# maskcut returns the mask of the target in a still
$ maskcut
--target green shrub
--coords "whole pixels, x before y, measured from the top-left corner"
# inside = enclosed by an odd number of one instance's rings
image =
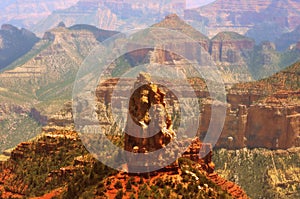
[[[121,190],[119,190],[116,195],[115,198],[116,199],[122,199],[123,197],[123,191]]]
[[[114,187],[117,189],[122,189],[123,188],[122,184],[119,180],[115,183]]]

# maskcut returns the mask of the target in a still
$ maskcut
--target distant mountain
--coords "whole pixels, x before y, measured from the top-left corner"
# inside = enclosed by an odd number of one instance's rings
[[[241,34],[245,34],[259,42],[266,40],[272,41],[278,37],[283,33],[293,30],[300,24],[300,5],[299,1],[291,0],[258,0],[244,1],[218,0],[201,8],[186,10],[185,13],[185,19],[188,21],[194,26],[206,33],[211,37],[222,31],[234,31]]]
[[[83,30],[87,30],[93,33],[96,39],[100,42],[101,42],[110,37],[114,35],[120,33],[116,31],[111,31],[107,30],[99,29],[96,27],[91,25],[81,24],[77,24],[79,25],[75,25],[68,28],[70,30],[79,30],[77,31]]]
[[[300,42],[300,26],[299,26],[294,30],[292,31],[281,35],[275,42],[278,50],[286,50],[288,48],[292,47],[292,45],[297,43]]]
[[[43,38],[36,43],[26,54],[16,60],[0,72],[0,151],[13,147],[20,142],[29,140],[41,132],[40,127],[47,121],[47,117],[61,108],[65,101],[70,101],[74,82],[79,67],[85,58],[99,43],[117,32],[101,30],[90,26],[80,25],[69,28],[63,27],[61,23],[60,26],[50,30],[44,34]],[[10,43],[17,43],[19,46],[13,46],[14,51],[10,51],[9,55],[13,56],[29,42],[31,34],[27,33],[28,38],[24,37],[17,39],[19,37],[13,37]],[[19,30],[13,26],[4,26],[5,32],[10,27],[11,34],[21,35],[22,32],[26,33],[26,30]]]
[[[0,33],[0,70],[4,68],[18,58],[22,56],[30,50],[39,39],[35,34],[25,29],[19,29],[16,27],[11,25],[5,24],[1,26]]]
[[[199,42],[204,49],[208,51],[209,45],[209,38],[205,35],[198,31],[196,29],[189,25],[177,15],[176,14],[173,14],[166,16],[164,20],[160,21],[160,22],[153,25],[152,27],[164,28],[169,29],[176,31],[177,31],[194,39],[194,40]]]
[[[25,55],[16,60],[8,66],[0,74],[0,100],[4,102],[10,101],[13,104],[26,105],[26,111],[32,107],[36,108],[41,114],[46,116],[60,109],[63,103],[70,100],[74,82],[79,67],[90,52],[102,41],[110,37],[118,32],[99,29],[93,26],[87,25],[75,25],[68,28],[61,22],[59,26],[46,32],[41,40],[36,43]],[[291,49],[282,53],[277,52],[274,44],[266,42],[257,47],[252,39],[234,32],[221,32],[211,39],[202,34],[186,23],[176,15],[168,15],[165,19],[160,22],[153,25],[155,27],[168,28],[187,35],[199,43],[216,64],[220,70],[223,78],[226,83],[233,83],[243,81],[250,81],[256,78],[259,79],[269,76],[295,62],[300,57],[300,46]],[[145,62],[150,63],[165,63],[172,64],[176,67],[185,67],[184,69],[187,73],[192,74],[185,61],[180,57],[157,50],[146,49],[125,56],[125,60],[120,60],[119,66],[113,73],[117,75],[129,68]],[[192,48],[187,48],[188,53],[192,56],[196,55]],[[169,42],[176,44],[176,40],[170,38]],[[163,34],[161,39],[166,39]]]
[[[45,20],[37,24],[34,29],[35,32],[43,32],[59,23],[57,22],[63,21],[68,26],[76,24],[87,24],[96,26],[102,29],[122,31],[120,30],[130,30],[134,28],[142,28],[147,27],[163,19],[167,14],[175,13],[183,15],[183,11],[185,7],[185,2],[181,0],[164,1],[156,0],[142,2],[133,0],[120,1],[114,0],[80,0],[77,4],[69,8],[55,11]]]
[[[23,1],[15,0],[6,0],[0,2],[0,8],[1,12],[0,19],[0,25],[6,23],[12,24],[19,27],[22,27],[31,29],[33,25],[42,20],[52,13],[52,11],[62,9],[69,7],[77,2],[79,0],[62,0],[58,1],[48,0],[21,0]]]
[[[94,27],[81,25],[69,28],[63,27],[57,27],[45,33],[42,39],[34,45],[32,49],[25,55],[8,66],[0,75],[0,87],[6,90],[0,93],[0,99],[6,100],[10,98],[12,102],[24,103],[39,104],[40,110],[42,110],[46,113],[49,111],[55,111],[55,107],[47,105],[51,104],[58,105],[64,102],[65,99],[70,100],[74,81],[79,67],[88,54],[99,44],[99,40],[103,40],[117,33],[98,29]]]

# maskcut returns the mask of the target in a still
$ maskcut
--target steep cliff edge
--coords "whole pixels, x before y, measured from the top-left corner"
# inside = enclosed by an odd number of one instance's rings
[[[300,136],[299,91],[299,69],[300,64],[296,63],[285,70],[261,81],[235,85],[231,90],[228,96],[228,101],[232,106],[229,112],[230,117],[226,117],[225,130],[222,134],[217,145],[224,149],[216,149],[214,154],[213,159],[216,164],[216,171],[222,176],[233,181],[242,186],[250,197],[255,198],[265,197],[266,198],[298,198],[300,195],[299,190],[299,173],[300,155],[299,147]],[[227,127],[235,127],[232,129]],[[231,123],[229,118],[232,118]]]
[[[296,63],[285,70],[270,77],[257,82],[238,84],[234,86],[228,91],[227,98],[227,102],[229,103],[225,125],[219,140],[217,146],[227,148],[238,148],[247,147],[252,148],[261,147],[271,149],[286,149],[292,147],[299,147],[299,140],[300,112],[299,101],[300,97],[299,88],[299,68],[300,64]],[[203,109],[204,116],[201,120],[204,125],[200,132],[205,134],[210,115],[210,105]]]

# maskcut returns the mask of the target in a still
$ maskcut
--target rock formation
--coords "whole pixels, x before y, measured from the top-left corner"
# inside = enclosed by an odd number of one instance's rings
[[[298,62],[285,70],[261,81],[243,84],[239,84],[230,89],[227,95],[227,102],[230,104],[228,108],[225,125],[217,146],[227,148],[240,148],[244,146],[251,148],[261,147],[271,149],[285,149],[293,147],[299,147],[299,121],[300,123],[299,110],[299,77],[298,73],[299,69],[299,64]],[[207,124],[207,120],[210,116],[209,108],[204,110],[203,124]],[[231,141],[227,139],[230,137],[234,139]],[[205,132],[204,128],[201,132]]]
[[[12,150],[10,159],[5,162],[0,162],[0,198],[35,196],[37,192],[35,188],[40,186],[44,187],[39,189],[38,195],[45,194],[55,196],[74,193],[78,195],[83,193],[79,190],[72,191],[71,187],[78,183],[77,180],[81,181],[80,188],[92,191],[94,196],[105,196],[109,197],[116,196],[117,192],[116,180],[120,181],[128,197],[132,193],[127,185],[126,191],[124,186],[131,179],[132,186],[139,192],[134,192],[138,195],[143,189],[138,179],[149,180],[150,185],[164,186],[168,186],[168,181],[165,177],[177,179],[174,183],[178,188],[171,188],[176,195],[180,186],[177,184],[196,184],[197,189],[194,193],[210,194],[206,196],[211,199],[221,193],[231,195],[235,198],[248,198],[244,191],[235,184],[227,181],[214,173],[214,164],[212,161],[212,145],[202,143],[198,138],[190,141],[191,145],[186,150],[181,160],[147,176],[140,176],[123,173],[113,172],[108,168],[103,166],[89,155],[82,144],[77,133],[70,128],[70,121],[72,121],[72,112],[69,102],[64,109],[49,119],[51,128],[44,129],[44,133],[32,141],[20,143],[16,148]],[[160,108],[164,108],[163,93],[159,86],[153,84],[149,84],[149,76],[146,74],[141,74],[136,84],[137,90],[132,97],[130,107],[139,111],[133,111],[131,116],[138,125],[146,124],[148,118],[146,112],[152,112],[147,109],[143,109],[143,103],[152,102],[151,106],[160,105]],[[137,145],[147,149],[163,147],[160,143],[167,144],[170,138],[175,139],[175,137],[169,137],[167,131],[162,130],[158,139],[158,146],[154,146],[150,143],[141,143]],[[170,134],[172,127],[168,127],[168,120],[164,120],[161,114],[156,115],[161,119],[158,123],[159,127],[165,126]],[[125,137],[125,147],[133,145],[131,142],[127,143]],[[129,149],[140,153],[139,149],[128,147]],[[105,179],[101,178],[103,173],[109,173],[109,176],[105,175]],[[187,190],[183,189],[181,194],[186,194]],[[187,164],[187,159],[194,161]],[[155,181],[160,178],[160,185]],[[152,118],[148,126],[153,122],[154,118]],[[143,97],[146,91],[149,95]],[[155,143],[157,140],[148,139]],[[168,141],[164,143],[163,137]],[[82,183],[82,178],[87,179]],[[92,183],[94,188],[90,189]],[[143,112],[145,114],[136,114]],[[187,181],[183,179],[191,179]]]
[[[153,25],[153,27],[156,27],[165,28],[173,30],[190,37],[194,40],[199,43],[204,50],[208,51],[210,43],[209,38],[189,25],[184,21],[177,15],[176,14],[173,14],[166,16],[164,20],[158,23]]]
[[[171,116],[167,112],[164,98],[166,94],[156,85],[151,82],[151,78],[149,74],[141,73],[134,87],[135,90],[132,95],[129,104],[129,114],[125,131],[125,150],[130,151],[143,152],[141,153],[151,152],[159,149],[167,145],[170,141],[176,137],[176,135],[172,128],[172,123]]]
[[[254,47],[255,43],[254,41],[249,38],[246,37],[234,32],[221,32],[211,39],[211,48],[210,46],[211,51],[211,55],[214,61],[219,62],[225,62],[239,64],[243,61],[242,52],[245,53],[252,51]]]
[[[271,149],[285,149],[299,145],[299,107],[297,99],[299,99],[299,91],[296,90],[297,84],[291,82],[297,82],[297,74],[299,63],[292,66],[288,69],[269,78],[253,83],[239,84],[228,90],[227,95],[227,100],[228,104],[225,122],[221,135],[216,145],[217,148],[223,148],[236,149],[246,147],[252,148],[259,147],[263,147]],[[210,122],[211,112],[211,100],[204,100],[210,96],[204,86],[194,86],[195,92],[202,100],[201,112],[199,130],[199,135],[202,140],[205,136]],[[109,79],[102,83],[97,91],[97,96],[108,104],[112,101],[112,94],[118,81],[117,79]],[[128,84],[125,83],[118,87],[119,93],[126,92],[131,88],[128,79]],[[191,85],[200,85],[205,83],[198,80],[190,80]],[[123,104],[115,104],[118,108],[124,112],[127,107]],[[189,97],[190,93],[185,93],[184,97]],[[134,146],[132,145],[127,149],[131,151]],[[283,82],[278,85],[272,82]],[[105,121],[106,117],[102,117],[101,121]],[[171,101],[167,96],[166,101]],[[263,86],[264,90],[261,89]]]
[[[216,147],[233,149],[246,147],[251,148],[261,147],[271,149],[287,149],[293,147],[299,147],[299,128],[300,124],[299,105],[284,105],[276,103],[266,102],[268,103],[253,104],[249,106],[241,104],[235,109],[229,106],[227,112],[225,123],[220,137],[216,145]],[[203,109],[200,128],[202,138],[207,130],[210,119],[210,104],[206,104]],[[275,102],[278,101],[275,97]]]
[[[265,105],[260,104],[251,106],[248,111],[249,111],[245,137],[247,138],[247,146],[253,148],[257,148],[262,147],[272,149],[285,149],[293,147],[299,147],[300,119],[300,106],[289,106],[276,103],[270,103],[270,102]]]

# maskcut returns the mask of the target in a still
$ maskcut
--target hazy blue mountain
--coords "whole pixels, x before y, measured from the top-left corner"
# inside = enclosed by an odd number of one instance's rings
[[[19,29],[16,27],[11,25],[5,24],[1,26],[0,33],[0,70],[4,68],[18,58],[22,56],[32,49],[35,43],[39,41],[39,38],[33,33],[28,30],[24,29]]]
[[[38,22],[45,19],[49,15],[55,10],[62,9],[69,7],[77,2],[79,0],[59,0],[61,1],[53,0],[21,0],[23,1],[17,0],[5,0],[0,2],[0,8],[1,12],[0,19],[0,24],[8,23],[16,26],[31,29],[32,26]]]

